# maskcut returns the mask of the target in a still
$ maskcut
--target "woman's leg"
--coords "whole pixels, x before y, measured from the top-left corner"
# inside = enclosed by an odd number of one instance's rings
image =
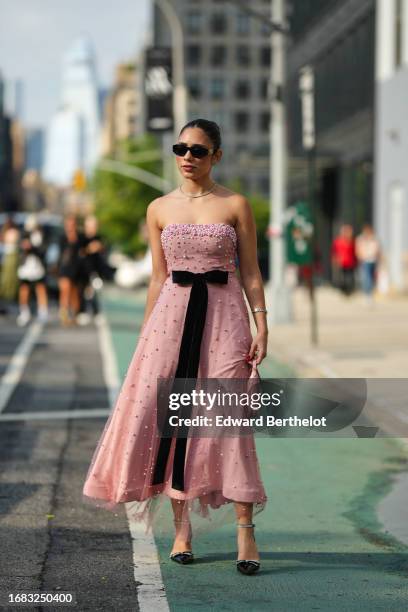
[[[238,559],[257,560],[260,558],[254,536],[253,528],[245,528],[237,527],[238,531],[237,535],[238,549]],[[252,523],[253,509],[253,503],[241,502],[234,502],[235,510],[238,524],[248,524]]]
[[[36,283],[36,287],[35,287],[37,299],[38,311],[38,316],[39,320],[45,322],[48,318],[48,300],[47,289],[45,283],[41,282],[40,283]]]
[[[45,283],[41,282],[36,284],[36,292],[38,304],[39,308],[45,311],[48,309],[48,298],[47,291]]]
[[[17,318],[17,324],[20,326],[24,326],[31,320],[31,315],[29,303],[30,291],[30,287],[28,282],[21,282],[19,289],[19,308],[20,312]]]
[[[172,506],[174,517],[176,534],[171,553],[180,552],[191,551],[191,538],[192,540],[191,526],[189,520],[189,514],[186,506],[186,502],[182,500],[171,499]]]
[[[19,302],[20,308],[21,310],[29,308],[29,304],[30,288],[28,283],[23,281],[20,285],[19,292]]]
[[[63,325],[68,325],[70,322],[69,310],[70,304],[71,280],[67,277],[59,277],[59,314],[60,320]]]
[[[369,290],[371,295],[374,292],[375,288],[376,267],[376,266],[375,262],[370,262],[369,269]]]
[[[75,282],[71,281],[70,300],[70,305],[73,318],[74,317],[79,313],[81,304],[80,299],[80,288],[77,282]]]
[[[59,308],[62,310],[68,311],[69,305],[70,281],[69,277],[59,277]]]
[[[361,289],[364,294],[367,295],[367,272],[366,263],[362,262],[360,266],[360,277]]]
[[[365,296],[367,303],[371,304],[372,302],[374,286],[374,270],[372,262],[363,262],[362,266],[362,270],[363,280],[362,286]]]

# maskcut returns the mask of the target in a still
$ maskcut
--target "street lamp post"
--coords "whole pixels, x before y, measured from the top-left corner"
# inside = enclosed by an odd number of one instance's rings
[[[311,306],[311,341],[313,345],[318,345],[317,307],[316,302],[314,275],[314,267],[316,252],[316,231],[317,227],[316,220],[315,189],[315,169],[316,147],[315,124],[314,89],[314,71],[312,66],[306,65],[300,71],[299,86],[302,105],[302,139],[303,147],[307,153],[308,165],[308,176],[309,206],[313,225],[312,242],[312,254],[311,269],[309,281],[309,287]]]
[[[139,167],[130,165],[118,160],[103,159],[98,163],[98,168],[103,171],[115,173],[136,180],[157,190],[164,193],[171,188],[171,185],[166,178],[163,178]]]
[[[164,16],[168,24],[171,35],[173,82],[174,91],[173,96],[173,111],[175,130],[176,135],[187,121],[187,93],[185,83],[184,56],[184,35],[182,25],[176,11],[169,0],[154,0],[156,4]]]
[[[160,10],[164,16],[170,29],[172,54],[173,90],[173,106],[174,136],[169,132],[163,133],[163,143],[164,171],[166,178],[170,183],[174,183],[173,177],[176,171],[176,165],[175,161],[169,163],[166,159],[170,150],[172,139],[176,140],[180,131],[187,121],[187,91],[185,83],[184,54],[184,37],[182,25],[176,11],[169,0],[154,0],[155,4]]]
[[[287,161],[288,155],[286,137],[285,79],[286,40],[288,33],[285,17],[285,0],[271,0],[271,18],[269,19],[263,14],[251,8],[246,0],[226,0],[270,28],[271,35],[271,64],[270,87],[271,96],[270,113],[270,218],[269,235],[270,239],[269,258],[269,272],[271,292],[271,302],[268,306],[270,322],[274,324],[290,322],[293,318],[290,294],[285,279],[286,258],[285,254],[286,246],[285,242],[284,219],[287,195],[286,189],[287,181]]]
[[[271,35],[272,67],[271,72],[270,145],[270,206],[271,232],[271,247],[269,251],[269,263],[271,292],[270,321],[274,324],[286,323],[292,321],[292,312],[290,294],[285,278],[285,266],[286,260],[285,251],[284,213],[286,208],[287,192],[287,152],[286,129],[285,87],[286,33],[284,28],[285,18],[285,0],[271,0],[271,15],[272,23],[279,27],[272,28]]]

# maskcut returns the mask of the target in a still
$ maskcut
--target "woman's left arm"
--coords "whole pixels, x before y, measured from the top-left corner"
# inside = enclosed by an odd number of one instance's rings
[[[238,240],[237,249],[239,260],[239,268],[242,284],[252,312],[257,307],[265,308],[265,297],[262,277],[258,263],[256,225],[252,209],[247,199],[240,195],[236,197],[236,223],[235,227]],[[255,322],[257,328],[257,332],[252,342],[249,354],[249,359],[253,359],[256,352],[256,364],[259,365],[266,355],[267,351],[268,332],[266,312],[257,312],[253,314]]]

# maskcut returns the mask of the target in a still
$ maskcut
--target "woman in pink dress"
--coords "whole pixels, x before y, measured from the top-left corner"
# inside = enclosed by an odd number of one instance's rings
[[[91,462],[83,489],[84,501],[113,510],[124,502],[132,520],[146,520],[148,528],[159,523],[156,519],[162,500],[170,498],[175,523],[175,539],[169,558],[181,564],[192,562],[192,519],[197,516],[212,520],[222,507],[233,508],[237,523],[238,555],[236,566],[241,573],[252,574],[261,566],[253,530],[253,516],[263,509],[267,499],[261,479],[253,436],[178,436],[163,432],[158,421],[157,383],[159,378],[172,380],[227,379],[259,380],[257,368],[266,355],[268,334],[263,283],[257,260],[256,228],[251,206],[245,198],[214,182],[210,177],[213,166],[222,158],[220,130],[213,121],[197,119],[185,124],[173,149],[183,181],[179,188],[149,203],[146,216],[153,266],[141,333],[115,406],[106,423]],[[245,290],[257,328],[255,338],[251,337],[249,316],[241,287]],[[238,257],[241,282],[236,274]]]

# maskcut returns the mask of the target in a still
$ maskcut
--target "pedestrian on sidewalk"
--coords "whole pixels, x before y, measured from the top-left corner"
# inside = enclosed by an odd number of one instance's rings
[[[80,306],[80,301],[79,284],[83,274],[85,250],[85,240],[83,234],[79,231],[76,216],[71,214],[64,219],[64,233],[60,241],[60,251],[58,265],[59,291],[59,314],[60,320],[63,325],[70,325],[76,323],[76,317],[79,312]]]
[[[2,254],[0,278],[0,297],[7,305],[4,310],[8,312],[8,304],[16,302],[19,284],[17,272],[19,257],[19,250],[20,230],[10,215],[4,223],[0,233],[0,242]]]
[[[80,310],[76,321],[81,325],[85,325],[89,323],[91,319],[91,315],[97,320],[100,310],[100,306],[98,296],[98,291],[103,287],[103,280],[106,276],[107,265],[105,259],[105,246],[102,238],[99,232],[99,226],[97,218],[92,215],[88,215],[84,221],[84,236],[85,250],[84,263],[79,284],[80,300]],[[91,311],[90,315],[88,311],[89,307]]]
[[[34,290],[37,300],[37,315],[39,320],[45,322],[48,317],[48,300],[46,284],[45,245],[44,236],[35,214],[31,214],[26,219],[20,247],[20,264],[18,268],[18,277],[20,282],[19,291],[19,302],[20,312],[17,318],[17,325],[24,326],[31,320],[30,300],[31,290]]]
[[[354,290],[355,286],[355,270],[357,266],[357,259],[355,249],[355,240],[353,234],[353,228],[349,223],[342,224],[338,235],[333,241],[331,249],[331,258],[333,269],[333,274],[335,282],[345,296],[350,296]]]
[[[356,253],[360,268],[362,289],[365,295],[367,304],[372,306],[374,290],[376,285],[376,279],[377,269],[381,255],[380,243],[375,234],[371,224],[365,223],[360,234],[356,237]]]

